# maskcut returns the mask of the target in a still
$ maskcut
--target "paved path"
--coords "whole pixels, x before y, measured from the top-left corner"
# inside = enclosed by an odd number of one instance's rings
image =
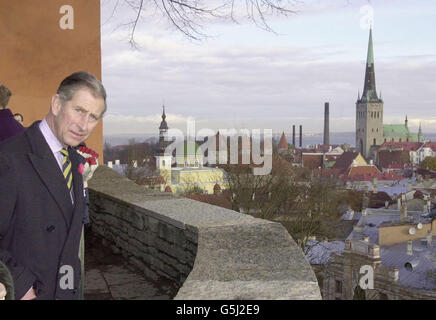
[[[90,232],[86,230],[85,243],[86,241],[85,260],[85,300],[166,300],[171,299],[176,295],[177,290],[171,282],[163,278],[156,281],[147,278],[133,266],[127,263],[121,255],[116,255],[108,248],[103,246],[100,239],[96,237]]]

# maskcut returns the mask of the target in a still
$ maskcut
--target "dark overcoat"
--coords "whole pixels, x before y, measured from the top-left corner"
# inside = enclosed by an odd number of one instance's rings
[[[82,175],[78,172],[79,163],[84,160],[74,149],[68,148],[72,165],[74,200],[73,206],[65,179],[49,146],[39,129],[39,120],[25,131],[0,144],[0,259],[9,268],[14,282],[16,299],[20,299],[33,285],[36,289],[37,299],[78,299],[81,273],[81,264],[78,253],[84,215],[84,200]]]
[[[15,119],[10,109],[0,109],[0,142],[5,140],[15,135],[24,131],[24,127],[17,121]]]

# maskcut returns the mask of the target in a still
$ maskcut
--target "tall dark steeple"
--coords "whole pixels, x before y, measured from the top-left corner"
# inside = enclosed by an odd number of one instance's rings
[[[373,44],[372,35],[372,29],[370,29],[368,48],[367,57],[366,70],[365,77],[364,88],[361,100],[363,102],[380,102],[381,99],[378,98],[376,91],[375,71],[374,60]]]
[[[375,158],[375,148],[383,143],[384,139],[383,114],[383,100],[377,96],[376,88],[375,73],[372,29],[370,29],[369,35],[369,39],[365,73],[365,79],[363,92],[356,102],[356,149],[367,159]]]

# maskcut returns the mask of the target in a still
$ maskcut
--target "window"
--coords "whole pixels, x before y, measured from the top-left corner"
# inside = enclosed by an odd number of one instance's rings
[[[376,139],[374,137],[373,142],[374,147],[376,144]]]
[[[165,160],[162,160],[162,166],[165,167]]]
[[[403,139],[399,138],[399,142],[402,142],[402,140]]]
[[[342,282],[339,280],[335,280],[335,292],[338,293],[342,293]]]

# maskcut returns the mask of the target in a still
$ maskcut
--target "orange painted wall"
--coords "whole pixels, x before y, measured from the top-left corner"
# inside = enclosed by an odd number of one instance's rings
[[[14,113],[21,113],[24,117],[24,126],[28,128],[34,121],[43,119],[49,110],[51,98],[64,78],[75,71],[85,70],[93,74],[101,80],[100,6],[100,0],[0,0],[0,82],[4,83],[13,93],[8,106]],[[100,164],[103,159],[103,126],[101,121],[86,143],[100,154]],[[60,13],[60,8],[64,5],[70,5],[74,11],[74,30],[63,30],[60,26],[60,20],[66,13]]]

